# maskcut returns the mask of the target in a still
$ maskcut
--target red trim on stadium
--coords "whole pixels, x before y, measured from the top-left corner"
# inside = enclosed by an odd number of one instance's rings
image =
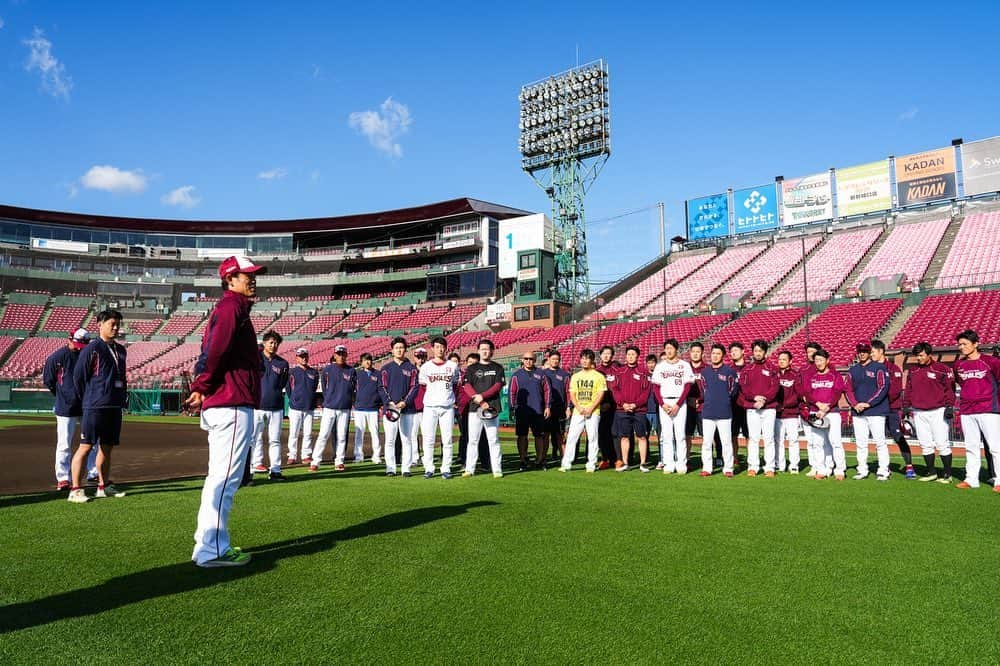
[[[198,221],[117,217],[42,210],[0,205],[0,218],[23,222],[167,233],[191,233],[195,234],[216,233],[289,233],[339,231],[431,221],[467,214],[478,214],[503,219],[531,214],[527,211],[464,197],[441,202],[387,211],[335,217],[280,220],[236,221]]]

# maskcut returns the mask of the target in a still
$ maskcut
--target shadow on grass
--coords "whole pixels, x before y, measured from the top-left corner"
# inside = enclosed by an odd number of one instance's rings
[[[492,501],[478,501],[462,504],[419,508],[390,514],[338,530],[262,545],[249,550],[254,558],[248,565],[241,567],[213,569],[198,568],[190,561],[162,566],[113,578],[92,587],[70,591],[37,600],[13,604],[0,608],[0,635],[65,619],[94,615],[150,599],[206,588],[270,571],[282,559],[311,555],[332,549],[339,542],[398,531],[461,515],[475,508],[500,505]]]

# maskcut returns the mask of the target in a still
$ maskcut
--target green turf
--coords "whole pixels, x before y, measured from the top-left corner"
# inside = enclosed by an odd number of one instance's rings
[[[344,472],[292,470],[288,484],[261,483],[238,493],[231,527],[237,543],[254,554],[254,563],[240,570],[199,570],[188,561],[200,490],[199,481],[170,481],[132,486],[128,497],[73,506],[54,494],[1,498],[0,663],[70,662],[78,655],[111,663],[359,662],[548,663],[702,662],[1000,662],[994,588],[999,563],[1000,498],[985,488],[967,493],[933,483],[813,481],[802,476],[764,479],[573,472],[509,473],[504,479],[386,479],[374,465],[364,465]]]

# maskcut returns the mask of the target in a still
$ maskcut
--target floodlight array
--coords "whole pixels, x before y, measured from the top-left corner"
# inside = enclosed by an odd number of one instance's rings
[[[523,87],[520,92],[519,150],[522,156],[522,168],[527,171],[534,171],[568,158],[580,159],[610,153],[610,112],[607,68],[602,60],[578,67],[563,73]]]

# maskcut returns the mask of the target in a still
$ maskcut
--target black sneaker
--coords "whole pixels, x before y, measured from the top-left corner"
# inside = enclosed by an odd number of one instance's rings
[[[405,478],[409,478],[413,475],[409,472],[403,472],[401,476]]]
[[[269,475],[269,481],[286,481],[286,479],[281,472],[270,472]]]
[[[392,471],[387,471],[386,474],[387,477],[394,477],[396,476],[396,472]]]

